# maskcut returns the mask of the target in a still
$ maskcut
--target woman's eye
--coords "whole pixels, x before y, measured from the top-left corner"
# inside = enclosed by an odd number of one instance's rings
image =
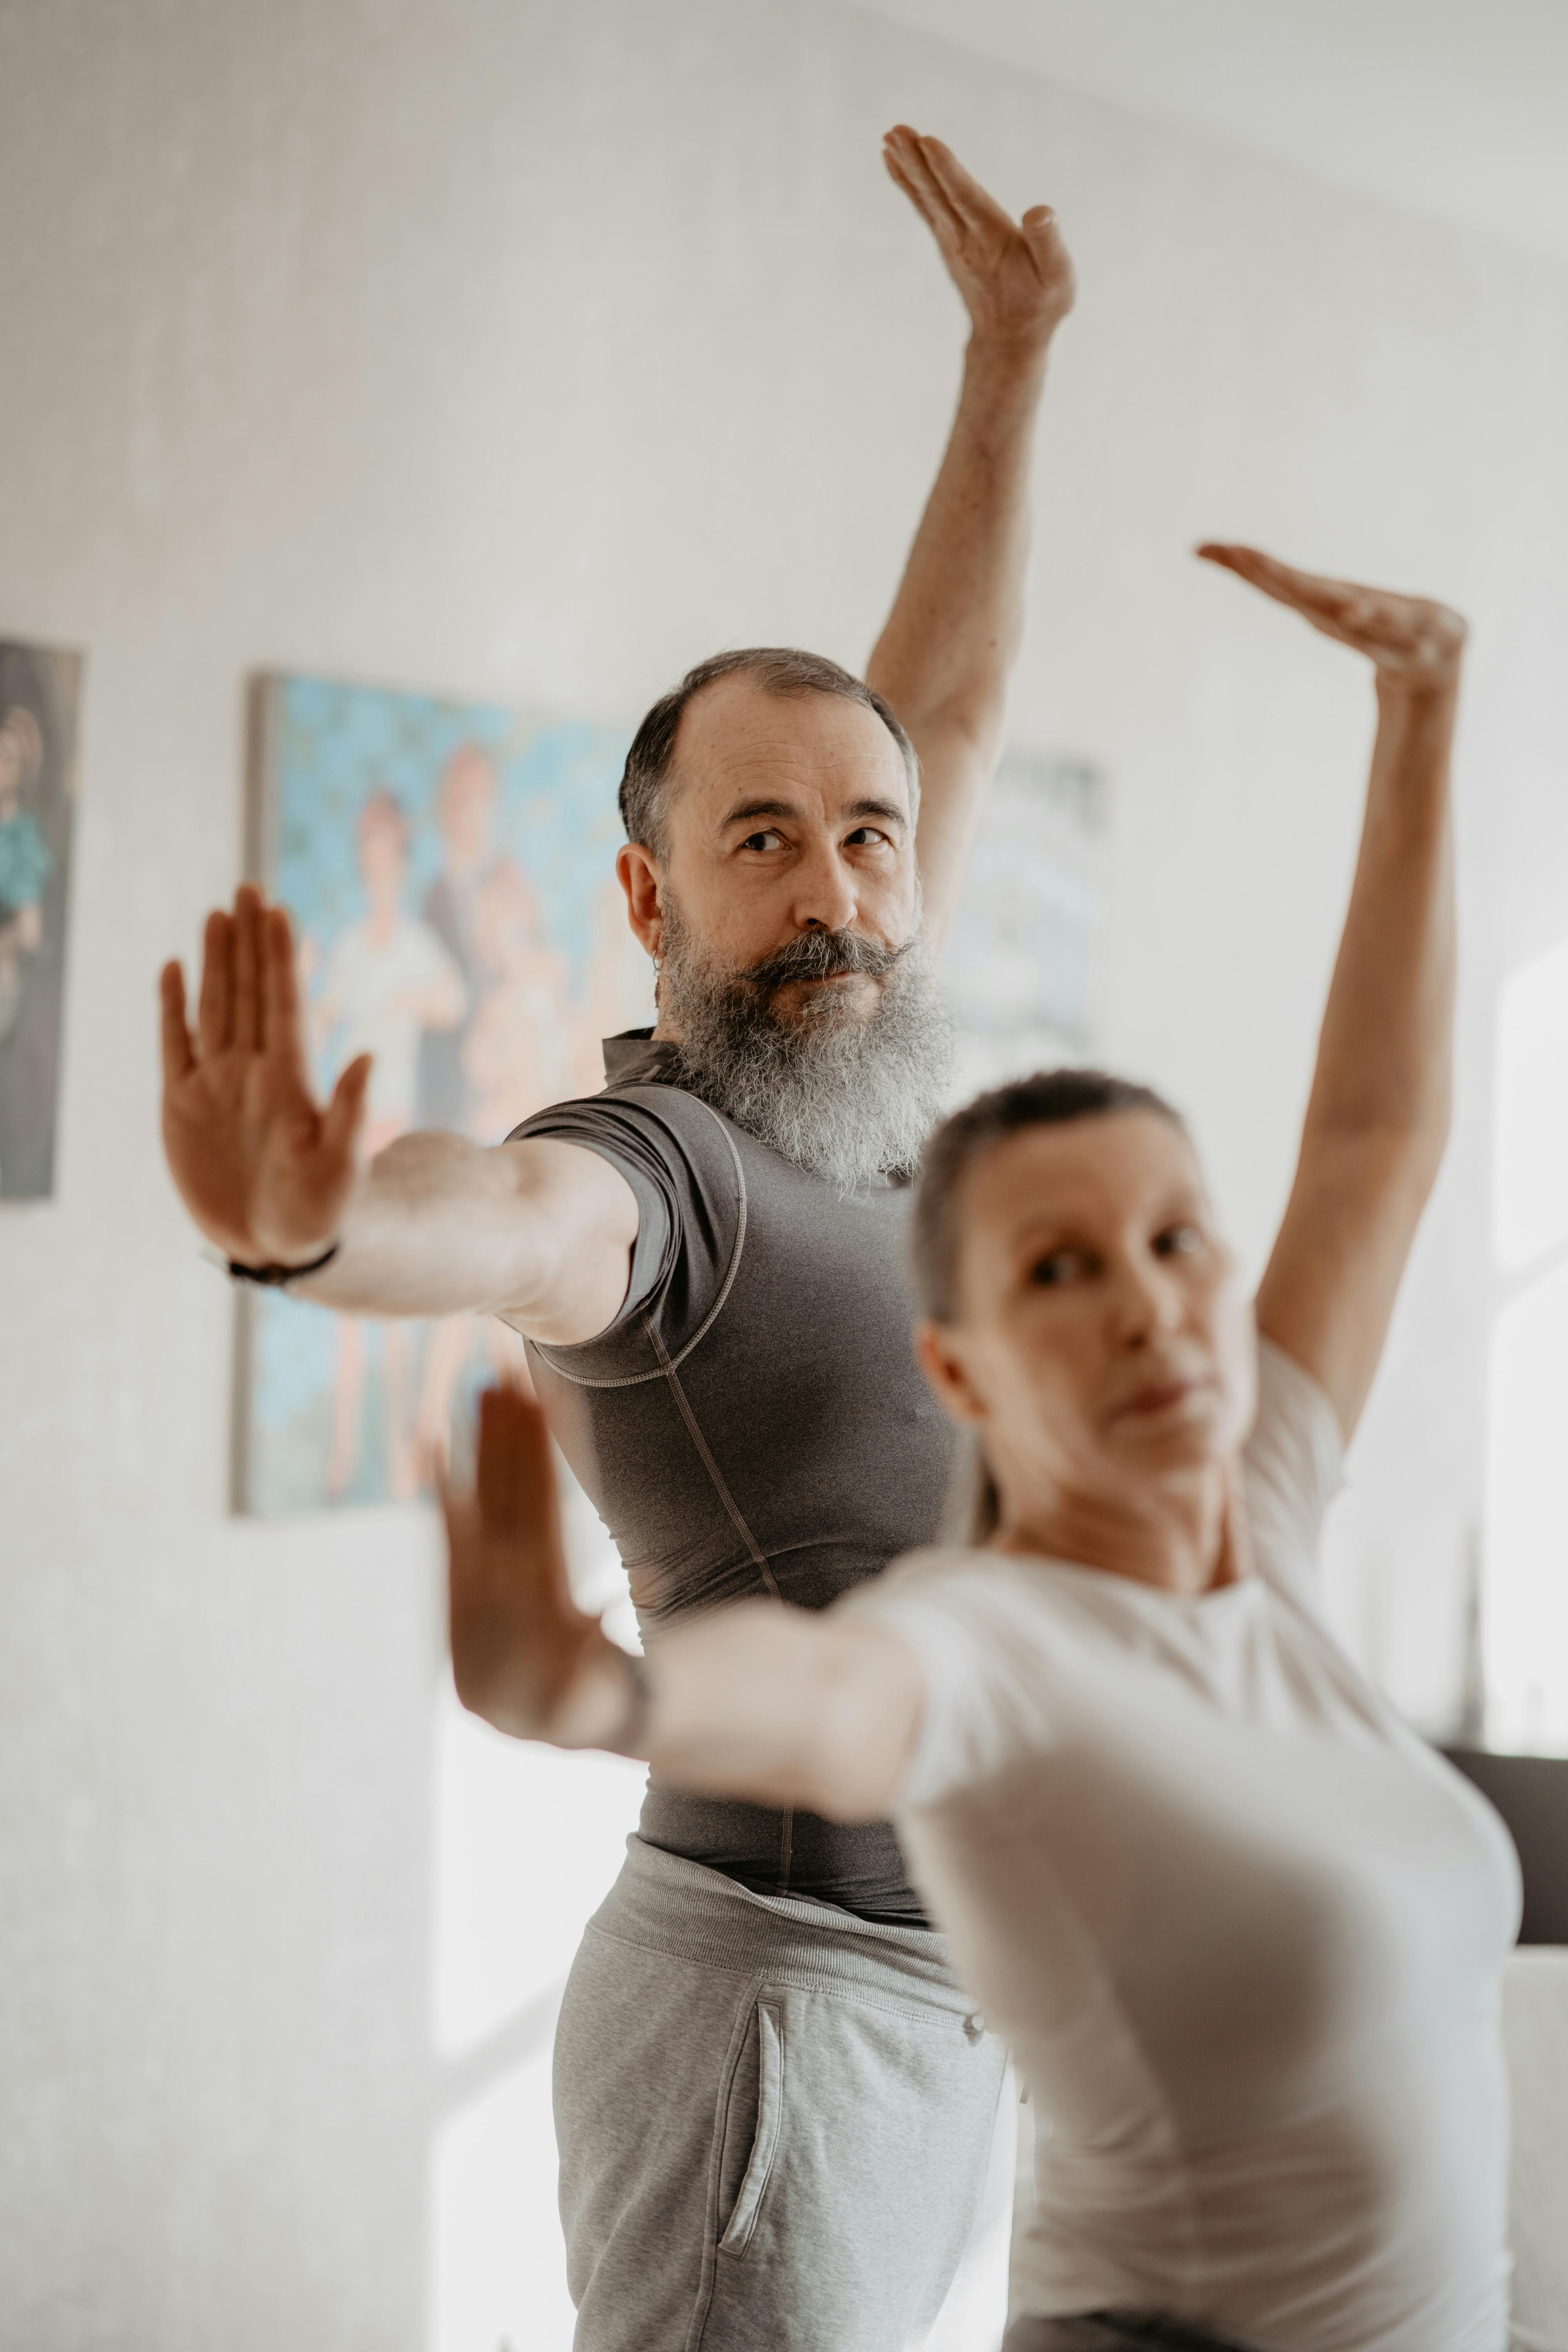
[[[1031,1271],[1031,1281],[1038,1286],[1059,1286],[1073,1280],[1083,1269],[1083,1260],[1079,1253],[1068,1250],[1059,1250],[1049,1254],[1037,1262]]]
[[[1156,1254],[1163,1256],[1186,1255],[1198,1254],[1204,1246],[1204,1236],[1200,1228],[1193,1224],[1179,1224],[1167,1229],[1157,1237],[1155,1244]]]

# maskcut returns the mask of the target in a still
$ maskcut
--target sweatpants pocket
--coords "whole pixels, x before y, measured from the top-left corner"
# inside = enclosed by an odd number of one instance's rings
[[[756,2116],[750,2155],[731,2216],[719,2242],[719,2252],[731,2254],[743,2253],[751,2241],[777,2148],[784,2101],[784,2042],[782,2011],[774,2003],[760,2001],[755,2011],[757,2070]]]

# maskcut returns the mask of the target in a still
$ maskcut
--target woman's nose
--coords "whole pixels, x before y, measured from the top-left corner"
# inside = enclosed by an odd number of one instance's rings
[[[1128,1262],[1116,1290],[1121,1336],[1133,1344],[1143,1344],[1179,1328],[1183,1308],[1177,1286],[1157,1262]]]

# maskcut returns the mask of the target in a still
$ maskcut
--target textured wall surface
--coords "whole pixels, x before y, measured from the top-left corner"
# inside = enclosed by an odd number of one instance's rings
[[[85,648],[88,664],[58,1198],[0,1216],[0,2342],[36,2352],[275,2352],[282,2345],[411,2352],[422,2341],[429,2101],[432,1717],[439,1664],[430,1530],[417,1516],[246,1526],[226,1517],[229,1300],[177,1213],[156,1150],[153,974],[237,873],[244,676],[275,664],[622,718],[715,645],[796,637],[858,664],[875,633],[946,422],[960,345],[955,303],[877,161],[877,134],[900,116],[942,130],[1015,205],[1054,199],[1079,258],[1084,295],[1058,351],[1040,468],[1040,551],[1014,732],[1103,757],[1116,780],[1116,901],[1102,1020],[1107,1057],[1160,1081],[1195,1115],[1227,1217],[1256,1256],[1281,1202],[1353,840],[1372,698],[1354,664],[1188,560],[1201,535],[1248,536],[1305,562],[1445,593],[1479,623],[1462,774],[1467,953],[1459,1131],[1337,1526],[1334,1578],[1345,1618],[1406,1706],[1436,1720],[1453,1701],[1463,1552],[1480,1484],[1492,1003],[1501,971],[1558,935],[1568,879],[1568,287],[1560,272],[1194,136],[1143,123],[825,0],[138,0],[0,6],[0,632]]]

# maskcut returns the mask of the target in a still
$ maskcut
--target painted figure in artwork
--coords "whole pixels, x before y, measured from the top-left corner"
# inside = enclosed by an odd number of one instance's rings
[[[358,861],[368,911],[342,932],[328,956],[314,1008],[318,1045],[323,1051],[331,1039],[340,1065],[368,1052],[374,1056],[367,1108],[367,1144],[373,1153],[384,1149],[416,1125],[418,1058],[424,1035],[456,1031],[468,1009],[469,992],[458,966],[428,922],[409,914],[405,907],[410,827],[402,804],[384,787],[372,793],[359,814],[357,831]],[[359,1468],[367,1332],[364,1319],[344,1316],[339,1321],[328,1493],[334,1500],[350,1491]],[[382,1327],[388,1486],[399,1498],[416,1491],[419,1475],[411,1439],[411,1347],[406,1328],[392,1322]]]
[[[44,942],[43,897],[56,864],[32,806],[43,769],[43,737],[37,717],[21,704],[12,704],[0,718],[0,1041],[12,1033],[20,1006],[24,960],[37,953]]]

